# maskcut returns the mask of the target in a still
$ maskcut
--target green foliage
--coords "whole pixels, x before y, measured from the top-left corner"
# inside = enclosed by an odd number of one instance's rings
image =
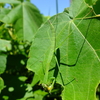
[[[29,49],[31,45],[32,39],[37,30],[43,22],[42,16],[39,11],[34,5],[29,2],[25,2],[14,0],[0,0],[1,5],[0,12],[0,77],[0,100],[18,100],[16,99],[23,100],[30,98],[33,98],[33,94],[32,87],[30,84],[31,81],[34,73],[28,70],[26,67],[28,56]],[[4,8],[4,3],[8,3],[10,4],[9,8]]]
[[[6,14],[2,15],[0,18],[4,23],[11,24],[12,27],[13,25],[14,30],[13,30],[15,35],[16,36],[12,38],[17,38],[19,40],[25,40],[32,41],[32,39],[36,31],[41,24],[42,22],[42,17],[39,12],[37,8],[35,6],[28,2],[22,2],[24,3],[19,2],[21,3],[14,5],[12,5],[13,10],[9,10],[9,12],[7,8],[7,10],[5,10]],[[3,10],[6,8],[4,8],[0,9]]]
[[[99,86],[100,78],[100,38],[99,40],[100,34],[99,35],[100,27],[100,17],[98,7],[100,1],[94,0],[73,0],[70,7],[64,10],[64,12],[58,14],[48,19],[42,15],[41,15],[39,11],[34,5],[29,2],[31,0],[0,0],[0,41],[0,100],[59,100],[99,100],[100,94],[100,84]],[[10,4],[9,8],[4,8],[6,2]]]
[[[29,58],[27,68],[34,72],[35,76],[33,80],[32,85],[36,84],[36,82],[40,81],[39,83],[43,85],[44,84],[49,88],[50,86],[48,82],[53,76],[55,79],[55,84],[57,84],[62,85],[64,89],[61,94],[63,100],[75,100],[73,99],[82,100],[86,100],[88,97],[88,100],[92,100],[96,99],[96,90],[98,83],[99,85],[100,74],[99,76],[100,71],[99,52],[99,41],[100,39],[97,39],[100,37],[98,32],[100,28],[99,27],[98,23],[100,23],[100,21],[96,13],[94,9],[81,0],[77,3],[77,2],[78,1],[74,0],[71,5],[69,9],[69,13],[65,13],[65,12],[52,17],[50,20],[43,24],[36,34],[33,40],[32,46],[31,46],[29,55],[30,59]],[[92,39],[95,37],[99,37],[94,39],[94,42]],[[98,47],[98,51],[96,50]]]
[[[0,76],[0,93],[1,91],[4,87],[4,82],[2,78]]]

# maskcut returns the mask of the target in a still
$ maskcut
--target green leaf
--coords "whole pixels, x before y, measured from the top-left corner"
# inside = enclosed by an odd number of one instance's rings
[[[74,24],[74,27],[71,27],[72,33],[69,37],[67,41],[61,46],[60,50],[61,58],[60,63],[61,61],[62,65],[60,65],[60,71],[62,75],[63,79],[63,80],[59,80],[61,79],[59,74],[59,79],[57,76],[57,80],[61,83],[61,81],[63,81],[64,85],[65,85],[64,90],[62,94],[62,96],[63,100],[75,100],[73,99],[82,100],[95,100],[96,98],[95,94],[96,95],[95,91],[98,84],[99,84],[100,74],[99,76],[100,70],[100,63],[99,58],[94,50],[94,49],[90,44],[84,37],[83,34],[86,34],[88,28],[84,28],[84,27],[80,30],[84,30],[84,33],[83,33],[79,30],[77,26],[79,23],[75,25],[76,24],[75,23],[73,20],[71,26],[73,26]],[[82,50],[77,60],[76,61],[75,65],[73,64],[68,63],[69,61],[68,62],[69,57],[73,60],[75,59],[73,55],[75,55],[75,51],[73,52],[72,50],[74,50],[76,49],[79,53],[78,48],[80,48],[80,43],[82,46],[81,42],[84,38],[85,39],[85,44],[84,42]],[[89,24],[90,19],[86,19],[89,20],[89,21],[85,21],[88,26]],[[83,21],[82,19],[80,24],[83,26]],[[92,30],[95,30],[95,27],[93,27]],[[66,55],[65,57],[65,53],[66,51]],[[72,42],[71,44],[69,43]],[[66,50],[65,48],[66,46]],[[71,47],[72,49],[71,51]],[[68,56],[69,55],[71,56]],[[68,65],[70,66],[67,66]]]
[[[30,58],[33,58],[31,59],[29,59],[28,64],[28,68],[33,71],[35,71],[35,74],[39,77],[36,79],[42,79],[42,81],[46,83],[48,78],[48,71],[50,66],[50,62],[51,62],[54,51],[55,43],[55,35],[54,30],[52,24],[48,21],[43,25],[42,26],[40,30],[39,30],[35,37],[33,41],[33,45],[31,47],[31,51],[29,55]],[[47,71],[44,72],[46,72],[45,79],[44,77],[43,79],[44,75],[43,69]],[[48,28],[46,31],[45,28]],[[42,67],[43,65],[44,67],[44,68]]]
[[[7,40],[0,39],[0,51],[6,52],[7,50],[11,50],[11,42]]]
[[[4,23],[13,24],[14,24],[15,31],[14,34],[16,35],[17,39],[22,40],[27,40],[31,41],[35,33],[40,26],[42,22],[42,17],[38,9],[32,4],[28,2],[25,2],[21,3],[18,5],[8,13],[1,19]]]
[[[0,76],[0,93],[1,91],[4,87],[4,82],[2,78]]]
[[[69,15],[67,13],[63,13],[58,15],[58,21],[54,19],[56,19],[56,17],[52,17],[50,20],[50,23],[46,22],[39,30],[34,38],[33,43],[30,50],[30,55],[29,53],[30,59],[29,58],[28,63],[27,67],[38,75],[37,81],[45,82],[42,80],[45,78],[45,74],[49,80],[51,77],[55,77],[56,78],[56,82],[62,85],[63,85],[64,89],[62,92],[62,96],[63,100],[88,100],[94,100],[96,99],[95,92],[96,88],[99,83],[100,75],[100,63],[99,58],[91,44],[90,44],[88,40],[84,35],[88,33],[87,32],[88,29],[90,33],[93,30],[96,30],[96,25],[94,28],[93,26],[91,31],[90,31],[88,27],[90,27],[94,24],[91,21],[91,19],[80,19],[80,20],[76,18],[74,19],[70,19]],[[50,45],[54,45],[55,42],[50,42],[52,39],[54,34],[50,28],[55,29],[56,29],[56,46],[53,52],[53,47]],[[57,60],[54,60],[53,56],[55,56],[53,53],[56,49],[57,51]],[[48,66],[44,66],[47,64],[45,63],[49,64],[49,69],[47,70],[46,69]],[[94,18],[94,21],[95,19],[98,24],[99,22],[99,20]],[[84,28],[83,24],[87,25],[87,28]],[[49,50],[48,49],[51,51],[52,49],[52,53],[47,51]],[[50,57],[49,59],[49,54],[52,58],[52,61]],[[79,26],[83,26],[83,27],[80,28]],[[46,57],[47,59],[45,60],[44,58]],[[48,71],[48,74],[45,73]],[[57,26],[55,25],[56,23],[57,25]],[[50,26],[52,25],[53,27]],[[81,49],[81,53],[80,51]]]
[[[2,20],[2,18],[6,16],[10,11],[10,9],[4,8],[0,8],[0,20]]]
[[[82,23],[83,24],[80,24],[77,26],[81,32],[81,34],[82,32],[85,37],[86,33],[86,30],[87,32],[87,37],[86,37],[89,42],[92,46],[95,51],[99,57],[100,59],[100,46],[99,42],[100,44],[100,39],[97,37],[100,37],[99,30],[100,32],[100,24],[99,26],[100,22],[99,18],[95,18],[91,20],[91,23],[89,27],[88,27],[87,20],[83,20]],[[78,21],[75,21],[76,26],[78,24],[80,20],[76,20]],[[85,30],[83,30],[84,28]],[[89,20],[88,19],[88,21],[89,21]],[[88,32],[87,30],[88,29]]]
[[[71,3],[71,5],[69,9],[69,15],[73,18],[83,18],[90,17],[92,14],[92,16],[96,14],[94,13],[92,7],[86,4],[84,0],[73,0]],[[90,1],[91,1],[92,0],[90,0]]]
[[[85,0],[86,3],[90,5],[94,5],[98,0]]]
[[[0,3],[22,3],[20,1],[16,0],[0,0]]]
[[[99,11],[100,4],[100,0],[98,0],[94,6],[93,7],[96,14],[100,14],[100,9]]]
[[[36,90],[38,91],[35,91],[34,95],[34,99],[32,98],[27,99],[29,100],[43,100],[44,98],[47,94],[46,92],[40,90]]]
[[[1,74],[5,71],[6,67],[6,58],[7,56],[3,54],[0,53],[0,74]]]
[[[7,60],[7,55],[5,54],[3,53],[6,52],[6,51],[11,49],[11,45],[10,41],[5,40],[1,39],[0,40],[0,74],[1,74],[5,71],[6,67],[6,60],[7,62],[6,58]]]

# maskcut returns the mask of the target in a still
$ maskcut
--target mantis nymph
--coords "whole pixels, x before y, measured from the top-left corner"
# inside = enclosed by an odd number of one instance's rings
[[[70,72],[67,72],[68,70],[72,68],[72,69],[76,66],[79,61],[80,56],[85,44],[87,36],[88,36],[88,32],[92,19],[89,20],[87,26],[87,28],[85,32],[84,36],[83,36],[78,28],[77,28],[81,23],[84,19],[87,19],[87,17],[91,12],[91,11],[82,18],[78,20],[80,21],[75,25],[74,22],[75,24],[74,20],[75,20],[78,18],[74,19],[72,17],[68,16],[68,12],[67,11],[66,15],[66,19],[60,23],[60,20],[63,20],[63,16],[65,16],[64,14],[62,14],[62,18],[60,14],[58,14],[58,7],[57,10],[57,15],[49,20],[48,19],[49,27],[51,27],[47,30],[49,30],[47,34],[48,34],[50,41],[51,44],[53,44],[52,48],[52,52],[53,56],[52,57],[54,61],[55,59],[55,65],[52,65],[55,67],[50,67],[53,61],[51,59],[48,66],[49,66],[48,69],[47,66],[43,69],[47,69],[48,70],[44,72],[44,76],[49,77],[49,73],[53,72],[53,78],[50,84],[44,84],[48,82],[44,82],[42,85],[44,89],[50,93],[51,93],[55,85],[55,84],[59,84],[59,86],[61,85],[62,87],[69,84],[70,83],[75,81],[76,77],[73,76],[75,75],[69,75],[72,77],[68,79],[66,78],[67,76],[62,75],[64,69],[65,67],[66,73],[70,74]],[[66,49],[67,53],[67,54],[64,53]],[[66,46],[64,47],[63,48],[63,43]],[[51,34],[49,33],[50,31],[51,29]],[[47,79],[45,78],[44,78],[45,80]],[[67,66],[67,70],[66,68]],[[66,79],[66,83],[65,81]],[[82,38],[79,38],[80,37]],[[77,40],[74,40],[75,39]],[[73,53],[75,54],[72,54]],[[50,79],[51,81],[51,78]]]

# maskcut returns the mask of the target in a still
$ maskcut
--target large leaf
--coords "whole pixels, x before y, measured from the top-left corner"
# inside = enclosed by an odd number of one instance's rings
[[[88,33],[88,29],[90,33],[93,30],[95,30],[96,32],[97,27],[92,27],[92,30],[90,31],[89,29],[93,24],[91,20],[95,21],[98,23],[100,22],[97,17],[93,19],[90,15],[91,19],[89,18],[81,18],[83,16],[80,16],[80,21],[78,18],[71,19],[67,13],[62,13],[58,15],[57,14],[57,19],[56,21],[56,17],[51,18],[50,21],[41,26],[41,27],[37,33],[33,40],[33,43],[31,47],[30,54],[29,53],[30,58],[28,61],[28,63],[27,68],[28,68],[34,72],[35,72],[35,82],[39,81],[44,82],[45,78],[45,76],[47,76],[46,78],[49,79],[52,77],[54,77],[56,78],[56,82],[62,85],[63,85],[64,89],[62,92],[62,96],[63,100],[95,100],[96,98],[95,92],[97,87],[99,83],[100,77],[100,63],[99,58],[96,52],[95,51],[94,47],[91,46],[93,45],[89,43],[90,39],[88,38],[87,40],[86,35]],[[52,40],[54,37],[52,30],[56,30],[55,35],[56,38],[54,43]],[[54,59],[55,58],[53,53],[56,49],[57,51],[57,57],[58,58]],[[53,46],[56,41],[55,50]],[[91,13],[88,12],[85,16]],[[87,25],[86,27],[82,25]],[[56,71],[57,67],[59,67],[58,70],[57,69]],[[45,65],[49,65],[50,66],[45,66]],[[96,42],[92,43],[95,44],[95,43]],[[47,59],[44,58],[47,57]],[[57,23],[57,27],[56,25]],[[48,51],[49,49],[49,53]],[[52,56],[52,60],[51,58]]]
[[[5,11],[7,12],[6,15],[1,18],[3,19],[1,19],[4,23],[13,24],[14,24],[15,32],[14,32],[16,35],[17,39],[20,39],[27,40],[31,41],[35,33],[40,26],[42,22],[42,17],[38,9],[32,4],[28,2],[22,2],[24,3],[19,3],[15,8],[8,12],[7,11],[7,10]]]

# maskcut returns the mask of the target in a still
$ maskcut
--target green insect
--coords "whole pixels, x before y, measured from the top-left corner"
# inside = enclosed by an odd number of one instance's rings
[[[48,68],[46,67],[44,67],[48,69],[46,70],[48,71],[44,71],[44,73],[45,75],[43,76],[48,76],[49,72],[53,70],[54,70],[54,75],[53,79],[49,79],[52,80],[50,83],[46,82],[42,83],[42,86],[44,90],[50,92],[48,93],[52,93],[53,89],[55,89],[55,86],[58,84],[59,84],[59,87],[63,88],[62,90],[61,88],[62,92],[64,88],[63,87],[76,80],[76,79],[73,75],[73,78],[69,80],[67,80],[69,81],[65,83],[64,80],[64,78],[60,69],[61,66],[65,66],[70,68],[71,67],[75,67],[77,64],[81,54],[83,48],[86,41],[86,40],[88,33],[89,28],[92,20],[90,20],[88,25],[87,26],[87,30],[85,35],[80,44],[81,44],[78,49],[78,51],[76,55],[72,58],[69,58],[73,60],[71,61],[70,59],[68,63],[61,62],[60,59],[61,59],[60,55],[61,51],[60,52],[60,47],[57,43],[57,38],[60,33],[59,34],[57,33],[60,27],[58,27],[59,20],[58,9],[57,11],[57,15],[56,15],[54,20],[51,22],[51,20],[48,20],[48,22],[50,26],[50,28],[52,32],[54,37],[55,37],[54,40],[52,40],[51,41],[52,44],[52,41],[55,41],[53,42],[54,46],[53,44],[54,51],[53,49],[54,54],[54,56],[53,54],[56,63],[55,67],[50,69],[49,67]],[[57,83],[56,79],[58,76],[59,74],[60,78],[61,82],[62,80],[62,84],[61,84]],[[73,33],[74,30],[72,30],[66,37],[70,38],[70,37]],[[79,23],[78,22],[77,26],[80,24],[83,19],[81,19]],[[46,80],[47,80],[47,78],[43,78]],[[56,4],[57,2],[57,0],[56,0]],[[65,57],[67,57],[66,54]],[[69,27],[70,29],[70,24]],[[51,65],[47,65],[49,66],[50,66]]]

